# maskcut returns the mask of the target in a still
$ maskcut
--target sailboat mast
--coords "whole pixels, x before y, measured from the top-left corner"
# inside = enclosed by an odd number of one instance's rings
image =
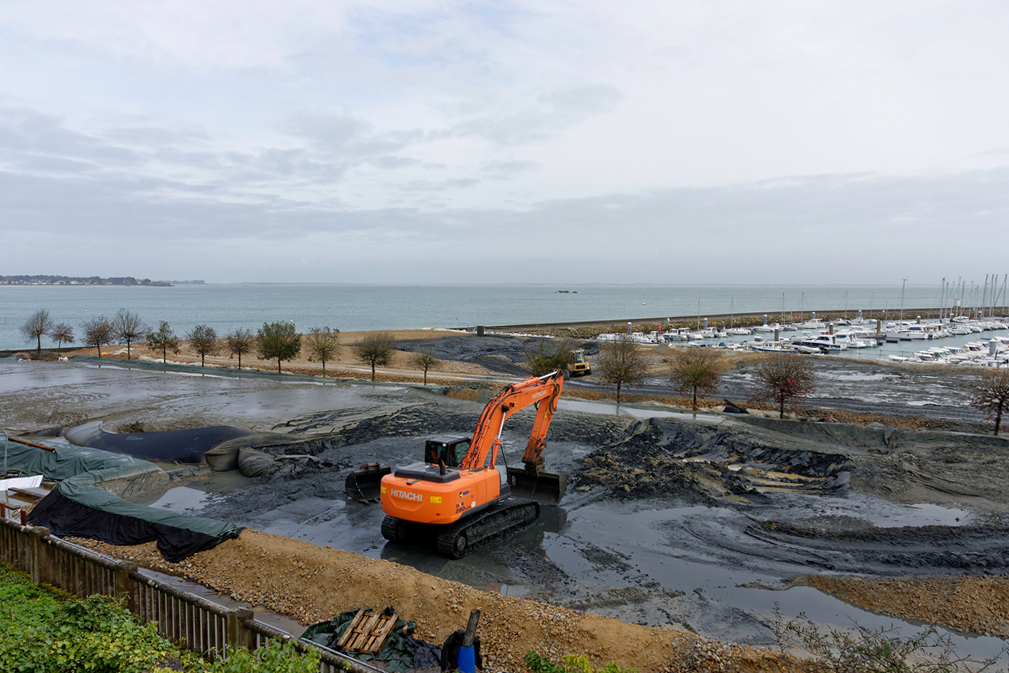
[[[940,294],[939,317],[941,323],[943,316],[944,309],[945,287],[945,279],[944,276],[941,280],[940,289]]]
[[[962,315],[964,304],[964,297],[965,281],[958,277],[958,282],[960,285],[960,304],[958,312],[958,315]]]
[[[902,295],[901,300],[900,317],[900,321],[902,324],[903,320],[904,298],[905,294],[906,278],[904,278],[902,284]]]

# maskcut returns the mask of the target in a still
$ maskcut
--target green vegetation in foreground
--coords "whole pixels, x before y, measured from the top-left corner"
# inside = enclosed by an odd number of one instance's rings
[[[523,659],[528,670],[532,673],[637,673],[635,669],[624,669],[614,662],[610,662],[598,669],[593,668],[586,655],[564,655],[561,659],[563,663],[553,663],[547,658],[540,655],[533,651],[528,651]]]
[[[245,650],[229,650],[227,659],[208,663],[193,653],[181,650],[158,635],[153,623],[140,625],[136,617],[111,598],[100,596],[77,599],[52,589],[35,585],[22,573],[0,563],[0,670],[7,672],[58,673],[134,673],[183,670],[193,673],[237,673],[256,672],[307,673],[319,670],[319,653],[312,651],[300,656],[292,642],[282,643],[276,641],[252,654]]]

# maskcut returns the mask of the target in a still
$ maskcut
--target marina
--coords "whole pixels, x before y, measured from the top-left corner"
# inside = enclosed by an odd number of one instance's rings
[[[721,332],[712,327],[694,331],[674,329],[667,332],[631,333],[631,339],[644,344],[663,344],[773,352],[794,352],[815,355],[837,355],[894,362],[988,366],[1009,366],[1009,322],[1002,318],[987,320],[938,320],[907,324],[870,321],[841,321],[824,324],[820,321],[753,328],[737,328]],[[618,334],[602,334],[600,340],[614,340]]]

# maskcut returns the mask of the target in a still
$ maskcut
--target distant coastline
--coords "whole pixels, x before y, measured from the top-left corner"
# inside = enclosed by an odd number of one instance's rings
[[[66,286],[134,286],[167,287],[183,284],[205,284],[204,280],[178,281],[153,281],[149,279],[137,279],[133,277],[117,277],[103,278],[95,276],[89,277],[74,277],[38,274],[39,275],[18,275],[0,276],[0,285],[27,285],[38,286],[43,285]]]

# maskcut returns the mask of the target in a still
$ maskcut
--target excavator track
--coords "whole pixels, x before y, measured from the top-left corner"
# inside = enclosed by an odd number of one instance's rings
[[[509,497],[501,500],[486,509],[448,525],[418,524],[386,515],[382,525],[382,536],[391,541],[432,546],[441,554],[454,559],[458,559],[499,540],[525,529],[534,523],[539,516],[540,506],[535,501]]]

